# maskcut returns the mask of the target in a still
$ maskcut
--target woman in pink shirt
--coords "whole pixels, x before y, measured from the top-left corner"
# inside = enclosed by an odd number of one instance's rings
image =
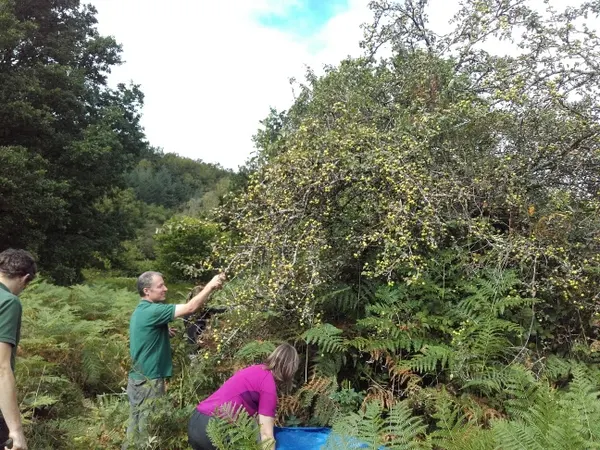
[[[277,385],[289,385],[292,381],[299,364],[298,354],[294,347],[288,344],[281,344],[269,355],[263,364],[249,366],[237,372],[231,377],[215,392],[197,406],[189,422],[188,429],[188,440],[194,450],[215,450],[206,432],[207,425],[211,417],[218,414],[228,407],[237,412],[241,408],[245,409],[249,416],[257,416],[260,429],[261,441],[273,440],[273,444],[271,448],[275,449],[273,432],[277,405]]]

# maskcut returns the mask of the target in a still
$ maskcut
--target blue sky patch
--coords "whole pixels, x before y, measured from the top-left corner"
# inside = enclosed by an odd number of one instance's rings
[[[345,11],[349,8],[348,0],[299,0],[285,9],[282,13],[263,13],[256,18],[261,25],[295,35],[308,36],[317,32],[332,18]]]

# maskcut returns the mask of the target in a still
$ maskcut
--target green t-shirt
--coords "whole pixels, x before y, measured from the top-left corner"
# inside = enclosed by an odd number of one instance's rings
[[[15,368],[15,361],[17,348],[20,339],[20,335],[22,312],[22,306],[18,297],[12,294],[6,286],[0,283],[0,342],[4,342],[12,345],[11,360],[11,367],[14,372]]]
[[[134,379],[149,379],[166,378],[172,376],[172,359],[168,323],[174,319],[176,305],[160,303],[155,303],[142,299],[133,313],[130,322],[130,353],[132,361],[132,368],[129,376]]]

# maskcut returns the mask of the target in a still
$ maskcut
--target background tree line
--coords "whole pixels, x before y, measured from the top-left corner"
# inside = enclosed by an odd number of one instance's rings
[[[139,270],[137,260],[154,260],[155,254],[152,236],[154,230],[177,212],[201,217],[219,203],[235,174],[216,165],[168,154],[150,146],[140,124],[144,97],[138,86],[120,84],[113,89],[106,80],[112,67],[121,63],[121,46],[111,37],[101,36],[96,29],[95,9],[76,0],[31,1],[1,0],[0,5],[0,230],[0,249],[11,246],[29,248],[37,255],[44,273],[59,284],[70,284],[82,280],[81,270],[86,267],[108,265],[130,271]],[[127,258],[118,257],[124,245],[128,249]]]

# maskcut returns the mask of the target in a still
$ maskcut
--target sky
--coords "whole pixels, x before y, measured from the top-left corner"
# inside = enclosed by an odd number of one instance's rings
[[[140,84],[145,96],[142,123],[150,144],[169,152],[234,169],[243,164],[254,150],[252,138],[271,107],[281,110],[289,108],[294,98],[290,78],[302,80],[308,66],[320,73],[324,64],[336,64],[346,56],[360,56],[361,24],[371,22],[372,14],[368,7],[369,0],[230,0],[226,2],[205,0],[86,0],[98,9],[98,28],[101,34],[114,36],[123,47],[124,64],[113,69],[108,82],[114,85],[120,82]],[[429,17],[435,31],[448,29],[448,22],[458,5],[458,0],[432,0]]]
[[[292,76],[302,80],[308,66],[318,69],[325,64],[337,63],[347,55],[360,55],[359,42],[363,34],[359,25],[372,17],[365,0],[234,0],[226,2],[202,0],[87,0],[98,9],[98,28],[101,34],[114,36],[123,47],[124,64],[113,69],[109,80],[111,84],[132,81],[140,86],[145,95],[142,123],[150,144],[170,152],[235,169],[244,163],[254,149],[252,138],[271,108],[287,109],[293,101],[293,92],[289,80]]]

